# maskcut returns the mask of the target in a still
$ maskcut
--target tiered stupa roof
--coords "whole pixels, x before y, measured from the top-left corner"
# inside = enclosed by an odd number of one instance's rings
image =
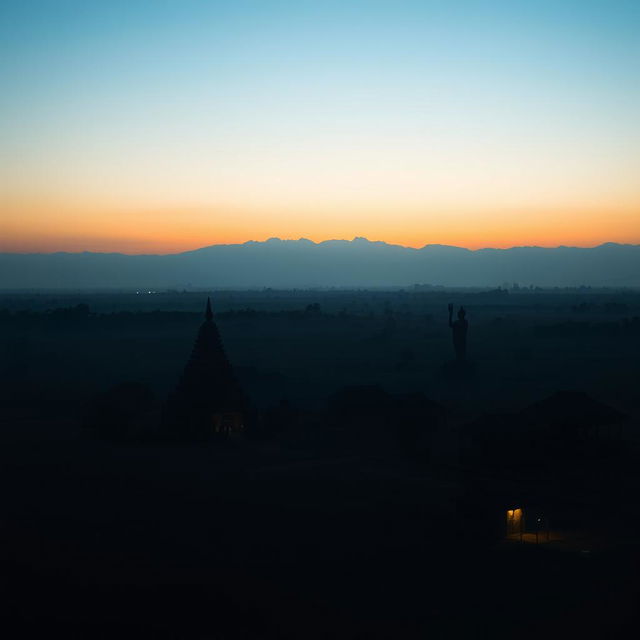
[[[224,350],[218,329],[214,321],[210,299],[207,299],[205,320],[200,327],[189,359],[175,391],[169,398],[166,410],[165,420],[168,427],[186,436],[206,437],[213,427],[219,429],[221,416],[230,414],[239,415],[243,413],[245,408],[245,398]]]
[[[224,350],[218,329],[213,319],[210,298],[208,298],[206,307],[205,320],[200,327],[190,358],[185,367],[183,374],[176,390],[178,394],[189,400],[194,408],[199,407],[219,411],[232,411],[239,410],[243,403],[243,395],[234,375],[233,370]]]

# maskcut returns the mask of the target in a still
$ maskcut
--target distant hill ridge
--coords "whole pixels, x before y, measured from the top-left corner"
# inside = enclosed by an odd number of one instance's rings
[[[115,288],[252,287],[296,288],[338,286],[347,287],[407,286],[416,283],[450,286],[498,286],[505,282],[542,286],[580,286],[640,287],[640,245],[608,243],[589,248],[559,246],[554,248],[527,246],[504,249],[487,248],[474,250],[446,245],[428,244],[421,248],[411,248],[358,237],[351,240],[329,240],[317,243],[307,239],[287,240],[272,238],[263,242],[249,241],[242,244],[213,245],[177,254],[155,255],[136,255],[86,252],[37,254],[0,253],[0,290],[23,289]]]

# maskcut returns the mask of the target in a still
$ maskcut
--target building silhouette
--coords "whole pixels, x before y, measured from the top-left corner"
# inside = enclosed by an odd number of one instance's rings
[[[218,329],[214,320],[210,301],[208,297],[204,322],[200,326],[191,355],[175,390],[169,397],[165,410],[164,424],[178,438],[204,440],[212,438],[225,439],[232,433],[243,432],[246,409],[246,400],[224,350]]]

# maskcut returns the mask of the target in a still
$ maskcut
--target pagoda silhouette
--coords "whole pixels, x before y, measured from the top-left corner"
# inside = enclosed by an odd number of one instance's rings
[[[179,438],[192,440],[225,439],[232,433],[239,433],[243,431],[246,402],[243,392],[234,375],[232,367],[225,353],[217,326],[214,321],[210,298],[207,298],[205,320],[200,327],[191,355],[175,390],[169,397],[165,409],[164,421],[166,428]]]

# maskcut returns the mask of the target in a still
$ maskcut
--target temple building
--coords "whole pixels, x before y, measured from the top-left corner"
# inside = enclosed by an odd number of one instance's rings
[[[234,375],[232,367],[225,353],[218,330],[213,318],[210,299],[207,299],[205,320],[200,327],[191,355],[175,390],[168,399],[165,414],[165,425],[176,435],[182,438],[191,439],[227,438],[230,433],[243,432],[246,403],[244,395]]]

